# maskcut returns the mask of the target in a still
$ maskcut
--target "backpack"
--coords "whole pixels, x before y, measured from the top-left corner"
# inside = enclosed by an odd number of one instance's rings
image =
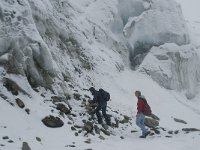
[[[151,108],[147,102],[147,101],[144,97],[140,97],[143,101],[144,103],[143,114],[147,116],[151,115],[152,111],[151,112]]]
[[[100,94],[102,99],[105,101],[109,101],[110,99],[110,94],[106,91],[102,89],[99,89]]]

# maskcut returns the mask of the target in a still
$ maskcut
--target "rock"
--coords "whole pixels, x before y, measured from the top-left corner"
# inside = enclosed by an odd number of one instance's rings
[[[17,98],[16,101],[17,105],[21,108],[24,108],[25,106],[25,105],[21,99]]]
[[[9,91],[14,95],[18,95],[19,91],[18,93],[19,88],[17,84],[13,81],[11,79],[5,78],[4,79],[4,85],[7,89]]]
[[[124,124],[129,122],[130,118],[131,117],[127,117],[129,116],[124,115],[124,119],[119,122],[123,124]]]
[[[91,143],[91,139],[87,139],[85,142],[85,143],[90,144]]]
[[[2,137],[3,140],[9,139],[9,137],[7,136]]]
[[[1,147],[6,146],[4,144],[0,144],[0,146],[3,146]]]
[[[171,138],[172,138],[172,136],[166,136],[164,137]]]
[[[101,130],[105,135],[110,136],[110,132],[106,130],[102,129]]]
[[[72,131],[76,131],[76,128],[72,126],[71,129]]]
[[[124,137],[122,136],[119,137],[122,139],[124,139]]]
[[[30,110],[31,109],[27,108],[25,110],[27,114],[30,114]]]
[[[182,131],[191,132],[200,131],[200,129],[192,128],[183,128]]]
[[[131,133],[139,132],[138,131],[134,130],[131,130]]]
[[[104,137],[100,135],[99,138],[99,139],[104,140],[106,139]]]
[[[183,120],[175,118],[174,117],[174,121],[180,123],[187,124],[187,122]]]
[[[160,123],[156,120],[151,118],[145,118],[145,122],[144,120],[145,125],[151,128],[154,128],[158,126],[159,124]]]
[[[77,147],[74,145],[67,145],[64,147]]]
[[[101,131],[97,125],[95,125],[94,128],[96,134],[100,134],[100,130]]]
[[[84,131],[85,129],[88,133],[93,131],[93,123],[92,123],[88,121],[88,123],[87,121],[84,125]]]
[[[23,142],[22,146],[22,150],[31,150],[31,149],[27,142]]]
[[[14,143],[14,141],[13,140],[9,140],[8,143]]]
[[[71,112],[70,109],[69,109],[63,104],[59,103],[59,105],[58,103],[56,109],[59,110],[67,115],[68,114]]]
[[[168,131],[168,134],[173,134],[173,131]]]
[[[65,124],[64,123],[60,118],[56,117],[49,115],[51,116],[48,116],[43,119],[42,120],[42,121],[44,124],[45,125],[48,127],[55,128],[61,127]]]
[[[179,132],[179,130],[174,131],[175,134],[178,134]]]
[[[41,142],[41,138],[37,137],[36,136],[36,140],[39,142]]]
[[[78,134],[79,133],[75,132],[75,136],[78,136]]]
[[[81,100],[81,95],[77,93],[74,93],[73,95],[75,100]]]
[[[53,103],[62,102],[63,102],[64,98],[63,97],[55,96],[51,96],[51,98],[53,101]]]

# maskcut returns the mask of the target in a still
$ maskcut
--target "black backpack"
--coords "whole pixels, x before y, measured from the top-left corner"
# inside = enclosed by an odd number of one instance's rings
[[[103,100],[105,101],[109,101],[110,99],[110,94],[106,91],[102,89],[99,89],[100,94]]]

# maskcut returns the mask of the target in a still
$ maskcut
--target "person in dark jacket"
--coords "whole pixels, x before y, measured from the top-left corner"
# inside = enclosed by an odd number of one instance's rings
[[[150,132],[145,126],[144,122],[145,120],[145,116],[143,112],[144,110],[144,101],[142,100],[142,96],[140,91],[135,91],[135,96],[138,98],[137,107],[136,123],[136,124],[139,128],[140,126],[140,128],[142,131],[142,136],[139,137],[142,138],[146,138],[146,137]]]
[[[90,88],[89,89],[89,90],[93,96],[93,100],[89,101],[89,103],[96,103],[98,104],[96,109],[95,111],[98,121],[99,124],[102,124],[103,123],[100,111],[102,111],[103,117],[104,117],[107,124],[107,125],[111,125],[110,119],[106,112],[107,106],[107,102],[103,97],[100,91],[95,90],[95,89],[96,88],[92,87]]]

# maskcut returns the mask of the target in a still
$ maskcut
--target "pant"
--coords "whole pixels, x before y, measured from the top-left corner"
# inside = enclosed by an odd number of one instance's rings
[[[110,124],[110,119],[107,114],[106,111],[107,105],[105,104],[103,105],[98,105],[96,109],[96,115],[98,120],[98,124],[99,122],[100,124],[104,121],[102,121],[102,117],[100,111],[102,111],[102,114],[105,119],[106,123],[109,124]]]
[[[142,131],[142,135],[144,136],[148,131],[149,130],[145,128],[145,124],[144,123],[145,117],[143,113],[140,113],[136,115],[136,126],[137,124],[138,128],[139,126]]]

